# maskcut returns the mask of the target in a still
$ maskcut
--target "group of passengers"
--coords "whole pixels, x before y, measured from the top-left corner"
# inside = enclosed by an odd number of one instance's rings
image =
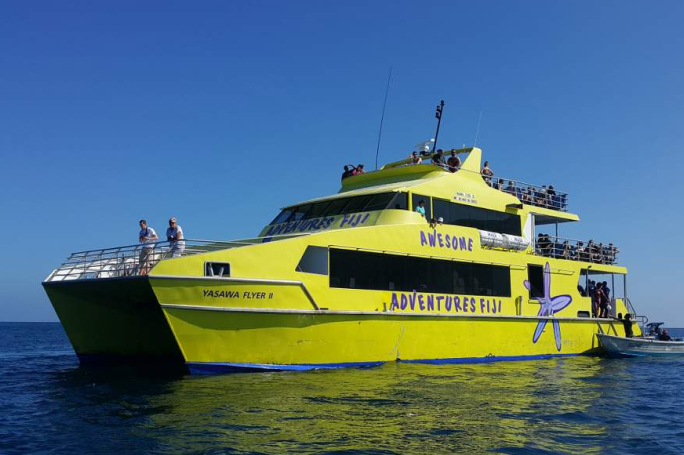
[[[146,220],[143,219],[139,221],[140,230],[139,233],[139,242],[142,246],[139,258],[139,265],[138,274],[142,275],[146,275],[157,260],[155,253],[155,247],[159,239],[158,235],[154,229],[148,225]],[[185,239],[182,228],[177,223],[177,219],[173,217],[169,219],[169,226],[166,231],[166,237],[170,247],[170,257],[180,257],[185,249]]]
[[[581,241],[577,241],[576,245],[571,243],[566,239],[552,238],[549,234],[538,234],[536,246],[537,253],[543,256],[562,259],[575,260],[594,263],[611,265],[615,263],[617,254],[620,251],[611,243],[605,246],[602,242],[597,244],[591,239],[586,245]],[[563,240],[562,244],[559,240]]]
[[[578,285],[578,290],[581,296],[591,298],[592,306],[592,317],[608,318],[612,316],[612,310],[610,294],[611,290],[606,281],[596,283],[594,280],[588,280],[588,287],[586,291],[582,285]]]
[[[429,163],[438,166],[439,166],[451,172],[455,172],[459,170],[461,166],[460,158],[457,155],[455,150],[452,150],[448,159],[445,158],[445,155],[443,149],[438,149],[432,156]],[[411,160],[409,164],[414,165],[418,165],[423,163],[423,157],[427,157],[430,153],[425,151],[419,152],[414,151],[409,157]]]
[[[357,175],[365,173],[363,164],[359,164],[356,166],[349,164],[351,165],[346,165],[344,166],[344,170],[341,179],[343,180],[346,178]]]
[[[512,195],[520,199],[522,203],[557,210],[564,208],[565,204],[565,195],[557,193],[553,185],[545,186],[544,184],[541,188],[529,185],[522,187],[515,184],[517,183],[511,180],[507,182],[503,179],[493,179],[494,174],[489,165],[488,161],[485,161],[484,165],[481,171],[482,178],[489,186],[495,189]]]

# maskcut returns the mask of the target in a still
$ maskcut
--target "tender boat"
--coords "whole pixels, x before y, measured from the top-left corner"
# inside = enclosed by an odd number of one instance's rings
[[[631,357],[654,356],[665,356],[684,355],[684,341],[660,341],[655,339],[638,337],[630,338],[600,333],[597,335],[601,344],[602,349],[611,355]]]
[[[430,163],[430,153],[420,165],[407,158],[388,164],[377,170],[344,178],[339,193],[287,206],[254,238],[236,241],[188,240],[179,258],[164,241],[155,245],[150,267],[142,269],[140,244],[74,253],[42,283],[81,361],[157,360],[182,365],[194,374],[236,370],[299,370],[377,365],[389,361],[441,363],[481,362],[534,359],[592,353],[599,349],[596,333],[622,314],[636,314],[627,296],[626,268],[617,264],[617,249],[610,244],[559,238],[559,225],[579,221],[579,216],[568,211],[568,195],[555,189],[481,175],[482,152],[478,147],[449,150],[462,159],[458,171]],[[591,281],[606,282],[611,289],[611,313],[605,318],[592,318]],[[624,334],[621,324],[615,333]]]

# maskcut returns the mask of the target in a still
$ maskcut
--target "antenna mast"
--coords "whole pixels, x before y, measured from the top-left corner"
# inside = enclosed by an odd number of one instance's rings
[[[440,104],[436,107],[436,111],[435,116],[438,120],[434,143],[432,148],[432,152],[434,153],[437,143],[440,127],[442,115],[443,108],[445,104],[443,100],[441,100]]]
[[[385,112],[388,95],[390,84],[392,72],[392,66],[390,66],[388,78],[385,95],[379,130],[377,146],[376,150],[375,169],[376,171],[378,168],[378,159],[382,132]]]
[[[479,135],[480,125],[483,111],[481,109],[480,112],[476,130],[476,133],[474,142],[473,147],[476,147],[477,142]]]

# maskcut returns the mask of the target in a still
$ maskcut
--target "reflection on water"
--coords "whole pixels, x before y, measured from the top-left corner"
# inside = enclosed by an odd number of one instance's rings
[[[90,370],[78,367],[73,356],[63,354],[53,342],[54,356],[24,353],[26,361],[17,369],[5,359],[0,359],[0,396],[4,411],[0,417],[0,452],[21,453],[36,451],[65,454],[97,449],[103,453],[412,453],[487,452],[518,453],[681,453],[684,449],[683,399],[681,395],[684,360],[618,360],[584,357],[540,361],[444,366],[393,363],[378,368],[298,373],[252,373],[199,377],[137,372],[126,368]]]

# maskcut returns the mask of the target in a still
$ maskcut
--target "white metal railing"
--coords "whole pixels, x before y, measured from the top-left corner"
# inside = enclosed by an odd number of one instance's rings
[[[222,241],[187,239],[176,242],[161,242],[130,245],[72,253],[63,263],[48,276],[45,282],[125,277],[145,275],[158,263],[163,260],[175,257],[181,257],[251,245],[307,235],[308,232],[230,241]]]
[[[600,243],[597,244],[592,241],[587,242],[583,241],[552,236],[544,234],[540,234],[535,240],[535,254],[547,257],[587,262],[592,263],[613,265],[617,263],[617,255],[619,251],[616,247],[611,244],[607,245]]]

